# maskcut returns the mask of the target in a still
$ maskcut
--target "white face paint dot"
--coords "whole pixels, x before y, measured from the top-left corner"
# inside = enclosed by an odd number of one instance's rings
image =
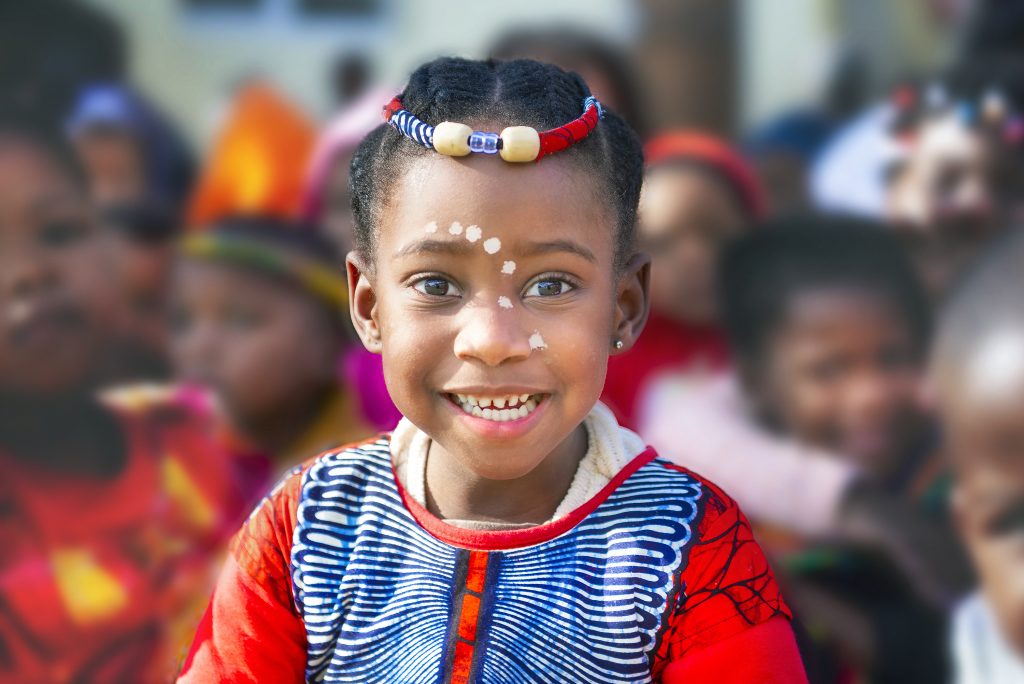
[[[452,235],[461,235],[463,231],[463,227],[460,223],[456,221],[451,224],[449,228],[449,233]]]
[[[488,239],[484,241],[483,246],[485,251],[489,254],[495,254],[500,250],[501,246],[501,242],[499,238],[495,237]]]
[[[498,303],[501,308],[508,309],[512,309],[513,305],[511,301],[508,297],[504,296],[500,296],[498,299]]]
[[[475,225],[472,225],[466,228],[465,235],[467,240],[472,243],[478,241],[482,235],[482,231],[480,227]]]
[[[437,221],[432,221],[425,225],[424,229],[426,233],[431,234],[436,233],[438,229]]]
[[[547,346],[539,332],[535,331],[534,332],[529,339],[529,343],[531,350],[537,350],[546,349]]]
[[[504,261],[501,272],[504,274],[510,275],[514,273],[516,269],[516,263],[513,261]]]

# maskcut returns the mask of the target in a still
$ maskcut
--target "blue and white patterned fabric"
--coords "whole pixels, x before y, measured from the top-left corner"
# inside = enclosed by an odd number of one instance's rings
[[[652,664],[666,617],[681,599],[679,581],[700,518],[705,490],[700,481],[655,459],[639,467],[578,524],[530,547],[474,552],[435,538],[412,517],[395,482],[386,438],[377,442],[323,456],[303,477],[291,558],[292,583],[298,609],[306,626],[308,643],[307,680],[318,682],[442,683],[452,681],[454,651],[471,649],[471,667],[465,681],[492,683],[541,682],[650,682]],[[485,557],[486,570],[481,589],[472,645],[459,630],[457,607],[472,554]]]

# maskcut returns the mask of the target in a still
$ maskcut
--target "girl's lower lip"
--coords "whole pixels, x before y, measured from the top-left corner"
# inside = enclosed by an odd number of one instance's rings
[[[491,420],[466,413],[461,407],[446,395],[442,395],[445,403],[455,413],[457,417],[462,419],[469,428],[481,436],[492,439],[511,439],[521,436],[531,429],[539,418],[540,414],[545,411],[550,401],[550,395],[544,395],[534,410],[525,417],[503,422]]]

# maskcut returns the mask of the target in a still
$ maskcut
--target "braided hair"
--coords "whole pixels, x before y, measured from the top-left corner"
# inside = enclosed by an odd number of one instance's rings
[[[581,115],[582,102],[591,93],[581,77],[552,65],[531,60],[481,61],[441,57],[416,69],[401,97],[404,108],[422,120],[435,125],[443,121],[486,121],[504,125],[527,125],[542,130],[559,126]],[[636,215],[643,170],[642,149],[637,135],[618,115],[606,110],[602,121],[588,138],[558,155],[572,159],[599,179],[610,207],[616,215],[616,270],[623,266],[634,250]],[[358,147],[351,164],[350,186],[356,225],[356,247],[368,265],[372,266],[380,213],[395,182],[414,158],[433,153],[382,124],[369,134]]]

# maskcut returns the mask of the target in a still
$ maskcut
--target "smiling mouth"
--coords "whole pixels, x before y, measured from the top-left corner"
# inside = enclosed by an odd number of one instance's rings
[[[466,414],[496,422],[508,422],[522,419],[531,414],[544,399],[547,395],[541,394],[528,394],[510,395],[495,397],[482,397],[471,395],[448,393],[447,397]]]

